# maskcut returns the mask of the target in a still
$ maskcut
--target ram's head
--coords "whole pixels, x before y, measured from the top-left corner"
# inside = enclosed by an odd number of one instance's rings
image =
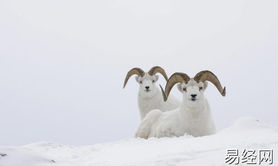
[[[195,75],[195,77],[191,78],[186,74],[184,73],[174,73],[168,80],[164,91],[162,87],[160,85],[164,99],[164,101],[166,101],[170,93],[173,86],[178,83],[178,88],[181,93],[183,93],[184,100],[188,101],[192,103],[197,103],[204,98],[203,94],[206,88],[208,83],[207,84],[208,81],[215,85],[215,86],[223,97],[224,96],[226,95],[226,87],[222,88],[221,84],[216,75],[211,72],[211,71],[206,70],[200,72]]]
[[[164,69],[159,66],[153,66],[148,72],[144,72],[142,69],[138,68],[134,68],[130,70],[127,74],[125,79],[123,88],[125,87],[128,81],[131,76],[136,75],[136,77],[135,78],[138,83],[140,87],[139,89],[141,93],[146,95],[149,96],[153,94],[156,89],[157,91],[156,84],[156,83],[159,78],[160,77],[156,74],[158,73],[162,74],[162,75],[166,80],[167,82],[168,78],[167,75]]]

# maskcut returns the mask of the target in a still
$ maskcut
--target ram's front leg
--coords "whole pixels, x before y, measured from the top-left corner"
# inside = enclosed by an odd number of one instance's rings
[[[135,138],[141,138],[148,139],[149,134],[148,133],[146,130],[137,130],[136,135],[135,133]]]
[[[141,138],[148,139],[150,131],[150,127],[151,127],[150,121],[149,121],[145,119],[145,120],[142,121],[138,129],[137,130],[136,134],[135,135],[136,138]]]
[[[174,134],[173,129],[169,126],[163,126],[159,127],[156,131],[156,136],[154,136],[160,138],[163,137],[170,137],[174,136]]]

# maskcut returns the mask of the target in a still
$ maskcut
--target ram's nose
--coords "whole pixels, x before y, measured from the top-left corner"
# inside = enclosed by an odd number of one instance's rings
[[[148,90],[149,90],[150,87],[149,86],[145,86],[145,89]]]
[[[191,94],[192,99],[193,98],[196,98],[197,94]]]

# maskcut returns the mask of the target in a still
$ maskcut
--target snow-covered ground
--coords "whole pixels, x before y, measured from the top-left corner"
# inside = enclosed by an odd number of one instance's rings
[[[158,139],[154,138],[147,140],[131,138],[131,139],[108,143],[83,146],[73,146],[47,142],[43,142],[35,143],[23,146],[11,147],[0,147],[0,166],[42,166],[46,165],[61,166],[100,166],[105,165],[110,166],[133,166],[142,165],[146,166],[161,165],[182,165],[198,165],[205,166],[212,165],[216,166],[221,165],[225,165],[225,159],[227,155],[227,150],[238,149],[240,157],[245,149],[258,151],[262,149],[273,150],[273,165],[277,166],[278,162],[276,157],[278,153],[278,129],[267,125],[254,118],[239,118],[232,126],[221,131],[214,135],[196,138],[189,136],[185,136],[177,138],[166,138]],[[269,162],[262,162],[262,165],[269,165]],[[256,159],[258,166],[258,155]],[[249,165],[245,163],[241,165]]]

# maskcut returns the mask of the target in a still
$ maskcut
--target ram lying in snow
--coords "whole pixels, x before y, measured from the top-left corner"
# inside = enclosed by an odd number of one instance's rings
[[[163,68],[159,67],[160,66],[155,66],[150,69],[149,72],[144,72],[142,69],[138,68],[134,68],[129,71],[126,76],[123,87],[125,87],[130,77],[135,74],[136,75],[136,80],[139,84],[138,101],[139,110],[140,110],[141,119],[143,119],[147,113],[154,109],[158,109],[162,111],[165,111],[172,110],[178,107],[180,103],[174,96],[169,96],[168,100],[165,102],[163,101],[163,97],[159,88],[156,84],[157,81],[159,77],[155,73],[159,73],[163,75],[167,82],[168,78],[167,75]]]
[[[207,81],[209,81],[215,85],[222,96],[225,96],[226,92],[225,88],[222,87],[218,79],[212,72],[208,71],[200,71],[194,78],[190,78],[187,74],[183,73],[174,73],[167,82],[164,92],[161,86],[160,86],[163,93],[164,99],[166,101],[173,86],[177,83],[179,83],[178,88],[183,95],[183,99],[180,107],[172,111],[164,112],[159,111],[161,110],[154,110],[149,113],[142,121],[136,133],[136,137],[146,138],[153,137],[162,137],[181,136],[185,134],[185,133],[194,136],[201,136],[213,134],[215,133],[215,127],[214,122],[212,118],[209,105],[207,100],[204,96],[204,92],[207,86]]]

